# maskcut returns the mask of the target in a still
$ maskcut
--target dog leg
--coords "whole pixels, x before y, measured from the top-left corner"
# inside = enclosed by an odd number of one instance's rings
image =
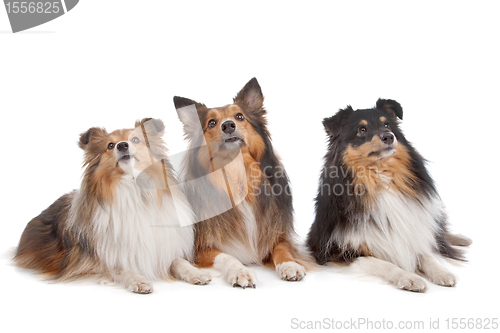
[[[110,276],[113,282],[115,282],[123,286],[127,289],[135,293],[142,294],[148,294],[153,292],[153,287],[151,282],[150,282],[144,277],[138,273],[132,271],[116,270],[117,271],[110,272]]]
[[[303,279],[306,275],[306,271],[304,267],[294,261],[291,252],[291,248],[289,243],[285,241],[282,241],[275,246],[271,255],[271,260],[275,266],[275,268],[279,275],[282,280],[289,281],[299,281]]]
[[[379,277],[403,290],[406,290],[416,292],[424,292],[427,288],[425,281],[417,275],[403,270],[399,267],[391,263],[374,257],[369,256],[367,257],[360,257],[351,265],[358,268],[365,274]]]
[[[197,265],[200,267],[213,267],[221,272],[225,280],[232,284],[233,287],[241,287],[245,289],[247,287],[256,287],[257,279],[254,271],[250,268],[246,267],[239,261],[235,258],[229,255],[214,249],[197,253]]]
[[[448,243],[454,246],[469,246],[472,244],[472,240],[469,238],[465,236],[457,234],[452,234],[447,232],[446,234],[445,232],[445,238]]]
[[[177,279],[182,280],[195,285],[207,285],[211,280],[210,276],[199,269],[191,265],[187,260],[180,258],[176,258],[172,263],[170,270],[173,276]]]
[[[441,266],[436,259],[431,255],[422,255],[420,258],[419,268],[430,281],[438,285],[449,287],[455,286],[456,282],[456,277],[451,273]]]
[[[239,261],[235,258],[225,253],[221,253],[215,257],[214,263],[213,267],[221,271],[225,279],[235,287],[243,287],[241,288],[251,287],[255,288],[257,281],[256,275],[252,269],[245,266]]]

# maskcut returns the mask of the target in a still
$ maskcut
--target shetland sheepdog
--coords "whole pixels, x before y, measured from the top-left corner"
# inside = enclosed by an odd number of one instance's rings
[[[231,104],[220,107],[211,108],[187,98],[174,97],[174,103],[188,139],[190,148],[184,159],[184,180],[187,185],[186,193],[199,222],[195,225],[195,263],[200,267],[213,267],[221,271],[225,280],[235,287],[255,287],[257,282],[255,272],[243,264],[269,264],[274,266],[282,280],[299,281],[306,275],[308,256],[297,244],[295,238],[292,202],[288,176],[273,148],[267,127],[266,112],[263,106],[264,97],[257,81],[254,77],[238,93]]]
[[[375,108],[355,111],[349,106],[331,117],[324,119],[323,124],[329,137],[329,146],[319,183],[319,188],[316,200],[316,216],[307,238],[307,244],[318,264],[324,264],[329,261],[352,263],[362,271],[382,278],[401,289],[419,292],[426,291],[426,282],[418,275],[423,275],[433,283],[443,286],[455,286],[456,277],[439,264],[440,257],[463,260],[462,252],[453,246],[467,246],[471,244],[471,240],[463,236],[451,234],[448,230],[447,218],[443,205],[425,165],[425,161],[406,139],[399,127],[399,121],[403,116],[402,106],[394,100],[378,99]]]
[[[147,294],[153,291],[151,280],[174,277],[195,284],[206,284],[211,280],[209,276],[191,265],[186,259],[193,259],[194,215],[184,195],[179,188],[172,168],[166,156],[166,150],[162,137],[165,125],[159,120],[147,118],[135,123],[135,129],[123,129],[108,133],[105,129],[94,127],[81,134],[78,144],[85,152],[84,171],[80,190],[65,194],[39,215],[30,221],[23,233],[14,259],[18,266],[40,272],[42,276],[58,281],[93,275],[104,281],[117,283],[136,293]]]

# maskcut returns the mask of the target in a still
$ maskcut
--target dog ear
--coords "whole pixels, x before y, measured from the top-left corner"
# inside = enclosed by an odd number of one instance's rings
[[[401,106],[397,101],[389,99],[378,99],[376,104],[376,108],[378,109],[385,110],[391,113],[396,117],[402,120],[403,118],[403,110]]]
[[[201,126],[200,114],[208,110],[205,105],[183,97],[174,96],[174,104],[176,108],[177,113],[180,120],[184,126],[184,131],[186,135],[194,136],[196,134],[203,133]]]
[[[263,103],[264,99],[260,86],[256,78],[254,77],[241,89],[233,100],[234,104],[243,105],[249,112],[257,111],[263,107]]]
[[[144,118],[141,120],[135,122],[135,128],[129,135],[129,141],[135,136],[139,137],[140,141],[145,143],[150,152],[157,158],[160,159],[165,158],[166,154],[166,148],[162,138],[165,128],[164,123],[160,119],[148,118]]]
[[[135,128],[139,127],[143,125],[146,131],[149,135],[162,135],[164,132],[165,127],[163,122],[159,119],[147,118],[145,118],[140,121],[136,121],[135,124]]]
[[[327,133],[330,137],[335,138],[340,134],[341,128],[344,123],[354,111],[350,105],[345,108],[338,111],[334,116],[327,118],[323,119],[323,124]]]
[[[105,129],[96,127],[91,128],[85,132],[80,134],[80,138],[78,142],[79,147],[84,150],[88,149],[88,148],[92,142],[93,141],[98,138],[107,135],[107,133]]]
[[[206,108],[206,106],[193,100],[187,98],[176,96],[175,95],[173,99],[176,110],[190,105],[195,105],[197,109],[200,108]]]

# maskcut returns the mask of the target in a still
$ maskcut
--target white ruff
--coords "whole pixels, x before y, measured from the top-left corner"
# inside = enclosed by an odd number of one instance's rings
[[[161,206],[158,204],[157,191],[139,187],[131,177],[125,177],[117,184],[115,201],[112,205],[98,206],[94,216],[94,230],[96,250],[99,259],[107,269],[119,269],[136,271],[149,279],[156,279],[168,276],[169,269],[173,260],[178,257],[192,259],[193,251],[194,234],[193,229],[194,219],[192,211],[187,205],[183,204],[184,200],[176,200],[175,208],[171,197],[163,194]],[[179,224],[188,225],[181,228]],[[179,195],[172,191],[174,196]]]
[[[219,250],[234,257],[244,264],[260,263],[263,258],[260,258],[259,252],[257,249],[257,240],[258,234],[257,223],[254,215],[252,206],[245,201],[242,201],[237,207],[244,219],[248,241],[249,244],[245,243],[241,243],[235,240],[233,240],[228,243],[221,245]]]
[[[370,252],[377,258],[394,263],[408,272],[416,272],[420,256],[428,254],[432,255],[437,247],[435,234],[439,227],[436,222],[436,218],[445,213],[439,198],[434,198],[430,200],[425,199],[421,202],[390,190],[380,192],[376,197],[374,208],[366,215],[361,223],[343,238],[339,243],[347,247],[349,242],[352,247],[356,248],[365,244]]]

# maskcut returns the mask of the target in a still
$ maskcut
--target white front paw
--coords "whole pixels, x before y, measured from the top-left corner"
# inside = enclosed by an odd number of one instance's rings
[[[229,271],[227,275],[227,281],[232,284],[233,287],[241,287],[244,289],[248,287],[256,288],[257,279],[254,271],[250,268],[240,265],[234,265]]]
[[[306,271],[304,267],[297,263],[292,261],[288,261],[290,262],[286,262],[276,265],[276,270],[278,273],[281,279],[287,281],[298,281],[302,280],[305,276],[306,275]]]
[[[244,289],[247,287],[256,287],[257,279],[253,269],[249,268],[245,266],[239,261],[235,258],[225,253],[221,253],[217,255],[214,261],[214,268],[219,269],[223,274],[227,281],[232,284],[233,287],[241,287]]]
[[[438,273],[428,277],[434,283],[438,285],[448,287],[452,287],[456,285],[457,280],[454,274],[451,273],[446,271],[444,271]]]
[[[132,284],[129,289],[133,292],[135,293],[142,294],[148,294],[153,292],[153,287],[151,283],[146,281],[141,281],[143,282],[137,282]]]
[[[190,275],[187,281],[192,284],[197,285],[206,285],[211,282],[211,277],[209,274],[205,274],[203,271],[199,270],[198,274]]]
[[[427,288],[427,286],[424,280],[418,276],[413,274],[407,274],[409,275],[405,275],[398,281],[397,286],[399,289],[406,290],[414,292],[425,292]]]
[[[207,285],[211,280],[211,276],[203,271],[195,267],[190,263],[184,259],[180,258],[176,258],[172,263],[171,267],[171,271],[174,277],[178,279],[182,280],[195,285]]]

